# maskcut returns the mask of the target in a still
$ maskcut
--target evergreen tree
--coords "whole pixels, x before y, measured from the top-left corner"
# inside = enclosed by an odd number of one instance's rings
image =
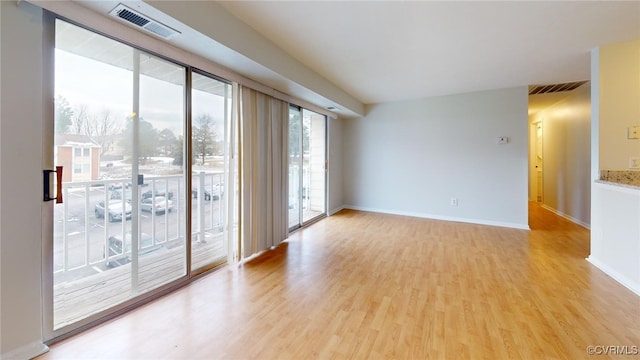
[[[55,108],[54,120],[55,126],[55,134],[61,134],[67,132],[72,123],[72,118],[74,113],[69,103],[65,97],[60,95],[55,98],[54,106]]]

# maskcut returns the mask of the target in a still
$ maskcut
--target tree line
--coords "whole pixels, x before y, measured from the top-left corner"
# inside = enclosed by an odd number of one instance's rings
[[[55,98],[55,134],[74,134],[88,136],[101,147],[101,154],[127,155],[133,153],[133,122],[134,118],[130,116],[122,120],[117,119],[108,109],[98,113],[90,113],[86,105],[78,105],[74,109],[62,95]],[[138,141],[139,156],[143,161],[153,156],[173,157],[173,164],[182,166],[184,162],[183,148],[185,143],[182,135],[177,136],[168,128],[161,130],[155,129],[152,123],[140,117],[138,122],[140,135]],[[206,156],[218,153],[217,134],[214,120],[210,114],[199,114],[195,119],[192,128],[192,142],[194,161],[199,161],[204,165]]]

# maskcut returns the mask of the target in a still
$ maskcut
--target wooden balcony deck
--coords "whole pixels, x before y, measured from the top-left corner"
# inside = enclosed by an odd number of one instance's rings
[[[183,244],[174,247],[164,248],[139,258],[138,284],[136,293],[132,292],[131,263],[126,264],[74,280],[64,282],[54,285],[54,320],[56,329],[123,302],[135,295],[146,292],[185,275],[186,271],[186,252]],[[223,245],[223,238],[220,233],[204,242],[192,242],[193,270],[217,260],[225,259],[227,255]]]

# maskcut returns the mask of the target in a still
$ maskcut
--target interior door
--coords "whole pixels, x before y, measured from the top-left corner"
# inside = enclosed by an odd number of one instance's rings
[[[536,125],[536,131],[535,154],[536,182],[536,202],[543,202],[543,131],[542,122],[538,122]]]

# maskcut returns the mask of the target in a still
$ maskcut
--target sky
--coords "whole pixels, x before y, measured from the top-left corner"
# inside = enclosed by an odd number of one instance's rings
[[[124,125],[124,119],[132,114],[133,90],[132,75],[131,71],[73,54],[56,48],[55,57],[55,96],[64,96],[74,110],[78,105],[85,105],[89,113],[97,115],[108,111]],[[159,131],[168,128],[177,136],[183,134],[184,118],[183,87],[142,75],[140,89],[140,116],[151,123]],[[224,98],[201,91],[193,90],[192,95],[194,109],[210,113],[217,124],[218,136],[222,136],[223,128]],[[193,113],[195,119],[199,113]]]

